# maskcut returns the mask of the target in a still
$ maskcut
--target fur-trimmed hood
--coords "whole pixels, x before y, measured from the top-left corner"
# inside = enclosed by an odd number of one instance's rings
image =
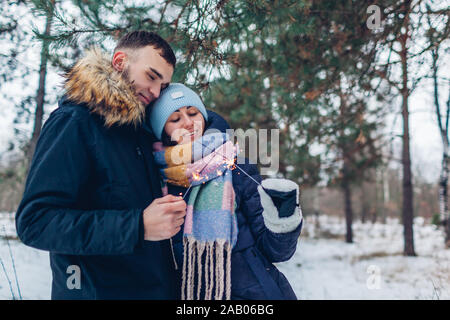
[[[133,85],[128,81],[117,71],[113,68],[110,57],[103,54],[99,48],[94,48],[87,51],[85,57],[78,61],[72,69],[66,75],[65,88],[68,99],[76,103],[86,104],[91,111],[102,116],[105,121],[105,126],[131,124],[138,125],[143,121],[146,107],[136,96],[134,92]]]

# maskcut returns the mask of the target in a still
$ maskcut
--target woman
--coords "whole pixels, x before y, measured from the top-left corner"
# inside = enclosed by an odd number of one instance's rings
[[[272,263],[288,260],[294,253],[302,225],[302,217],[298,202],[298,185],[291,181],[280,179],[267,179],[261,182],[257,167],[239,158],[236,165],[237,149],[223,132],[209,132],[208,114],[199,96],[183,84],[171,84],[153,105],[150,115],[150,121],[154,134],[161,141],[154,144],[155,159],[161,170],[163,193],[183,195],[188,204],[184,227],[173,239],[174,259],[180,273],[181,299],[188,299],[297,299],[288,281]]]

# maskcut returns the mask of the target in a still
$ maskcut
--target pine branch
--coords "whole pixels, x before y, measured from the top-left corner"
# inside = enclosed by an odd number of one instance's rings
[[[17,21],[14,21],[13,23],[5,25],[0,26],[0,34],[4,33],[8,33],[14,31],[17,27]]]
[[[159,21],[157,25],[159,29],[163,20],[165,13],[167,9],[167,8],[171,2],[171,0],[167,0],[161,12],[161,16]]]

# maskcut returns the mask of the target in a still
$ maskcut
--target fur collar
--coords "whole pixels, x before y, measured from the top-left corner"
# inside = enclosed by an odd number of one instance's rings
[[[136,126],[142,122],[145,114],[145,105],[135,96],[132,84],[121,76],[111,65],[111,59],[99,50],[95,48],[87,51],[86,56],[76,63],[74,67],[66,75],[65,88],[69,99],[75,103],[86,104],[89,109],[94,113],[101,115],[105,121],[105,126],[132,124]]]

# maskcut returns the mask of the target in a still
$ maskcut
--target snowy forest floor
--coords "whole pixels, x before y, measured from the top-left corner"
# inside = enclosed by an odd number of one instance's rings
[[[406,257],[402,256],[403,246],[403,228],[397,219],[388,219],[386,224],[357,222],[353,224],[354,243],[350,244],[345,243],[345,224],[343,219],[332,217],[322,216],[318,219],[306,216],[303,231],[298,243],[297,251],[289,261],[277,264],[278,268],[283,272],[290,282],[300,300],[368,299],[381,299],[385,300],[402,299],[450,300],[450,249],[444,249],[444,233],[435,226],[428,224],[420,217],[415,219],[414,238],[417,257]],[[51,272],[48,252],[38,250],[25,246],[17,239],[14,222],[14,214],[0,212],[0,299],[11,299],[19,296],[10,251],[14,260],[22,299],[50,299],[51,289]]]

